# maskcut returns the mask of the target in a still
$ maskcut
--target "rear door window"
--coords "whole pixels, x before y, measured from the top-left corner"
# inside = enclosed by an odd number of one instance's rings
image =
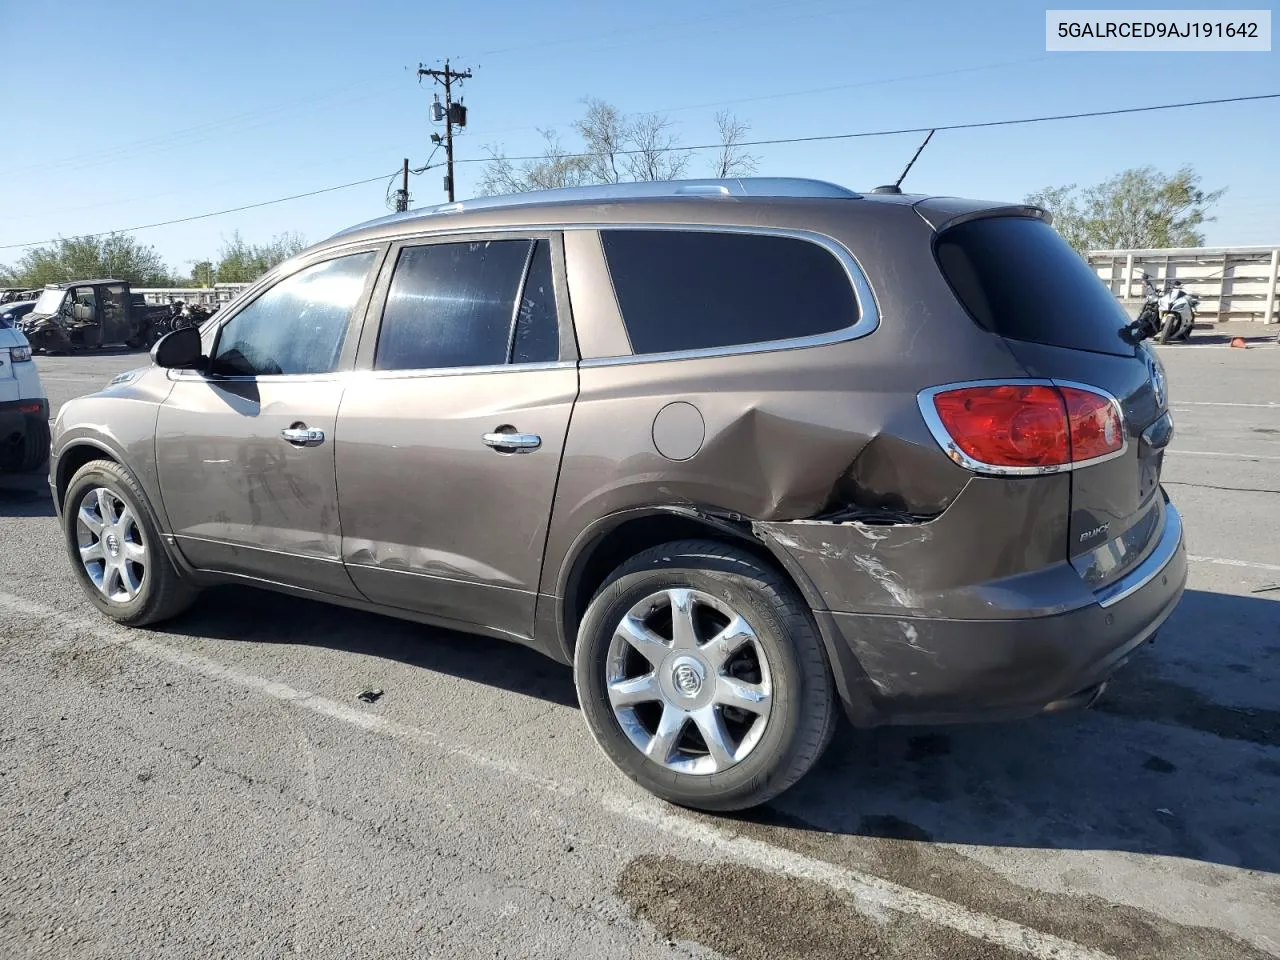
[[[759,234],[681,230],[641,230],[602,230],[601,237],[623,320],[635,355],[758,344],[831,333],[853,326],[860,315],[848,272],[829,250],[800,238]]]
[[[388,292],[375,355],[375,368],[382,370],[418,370],[557,361],[559,354],[559,338],[549,240],[512,239],[438,243],[407,247],[400,252]]]
[[[1023,217],[992,217],[968,221],[944,231],[935,241],[938,265],[960,302],[982,327],[1005,338],[1052,346],[1132,357],[1135,349],[1120,335],[1131,319],[1089,266],[1050,225],[1038,219]]]

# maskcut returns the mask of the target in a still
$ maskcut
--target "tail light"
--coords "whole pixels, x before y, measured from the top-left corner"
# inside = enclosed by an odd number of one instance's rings
[[[10,348],[10,354],[12,362],[23,362],[32,360],[32,354],[30,346],[15,346]]]
[[[1103,391],[1081,385],[1041,381],[971,383],[938,387],[920,392],[919,405],[934,437],[954,461],[976,472],[1007,474],[1037,474],[1058,472],[1119,455],[1127,447],[1119,401]]]

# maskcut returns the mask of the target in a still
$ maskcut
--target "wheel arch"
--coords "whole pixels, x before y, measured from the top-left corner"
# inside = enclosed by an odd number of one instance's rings
[[[590,601],[610,573],[635,554],[663,543],[689,539],[706,539],[741,547],[780,573],[798,590],[812,611],[822,610],[821,596],[808,578],[788,555],[774,548],[756,535],[750,522],[687,505],[668,505],[622,511],[597,520],[583,531],[573,543],[562,566],[556,589],[556,617],[562,654],[571,663],[579,625]]]
[[[57,504],[60,512],[71,479],[84,465],[94,460],[108,460],[129,468],[118,452],[100,440],[88,438],[77,438],[58,451],[54,476],[54,491]]]
[[[168,542],[170,530],[167,515],[160,500],[158,491],[149,489],[146,473],[137,469],[126,454],[107,438],[91,433],[87,433],[60,440],[55,456],[56,465],[52,469],[53,490],[56,510],[61,515],[68,487],[72,478],[85,464],[98,459],[114,462],[132,474],[144,500],[144,506],[150,513],[165,544],[166,551],[173,555]]]

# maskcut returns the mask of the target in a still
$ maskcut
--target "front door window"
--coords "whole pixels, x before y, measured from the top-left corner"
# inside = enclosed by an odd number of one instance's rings
[[[335,371],[347,331],[350,314],[362,294],[375,255],[372,250],[315,264],[280,281],[235,315],[221,329],[209,371],[215,375],[243,377],[329,373]]]

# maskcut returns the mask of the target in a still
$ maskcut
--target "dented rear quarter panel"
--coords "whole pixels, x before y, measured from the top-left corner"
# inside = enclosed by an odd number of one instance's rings
[[[870,283],[879,320],[876,330],[856,339],[818,346],[678,359],[600,355],[591,345],[628,343],[616,303],[599,304],[599,291],[610,289],[601,258],[573,263],[574,246],[568,244],[570,295],[589,288],[593,296],[591,322],[611,329],[578,330],[584,361],[553,512],[541,592],[563,596],[577,536],[603,518],[639,508],[678,505],[750,520],[763,543],[799,562],[831,609],[905,609],[907,600],[944,592],[971,574],[1010,574],[1065,558],[1066,495],[1054,477],[996,481],[968,495],[983,517],[964,521],[981,538],[983,525],[1007,524],[974,563],[973,547],[945,546],[946,523],[877,528],[877,540],[848,525],[804,523],[856,495],[941,519],[972,478],[944,454],[927,430],[914,399],[921,388],[973,377],[1020,377],[1026,373],[1001,339],[977,327],[958,304],[931,259],[932,228],[906,204],[782,201],[745,207],[717,206],[718,223],[802,230],[830,237],[852,254]],[[689,403],[702,414],[704,437],[696,454],[681,461],[658,453],[653,436],[655,416],[672,402]],[[896,597],[876,562],[913,587]],[[1046,501],[1060,502],[1060,510],[1046,517]],[[644,220],[657,220],[650,205]]]

